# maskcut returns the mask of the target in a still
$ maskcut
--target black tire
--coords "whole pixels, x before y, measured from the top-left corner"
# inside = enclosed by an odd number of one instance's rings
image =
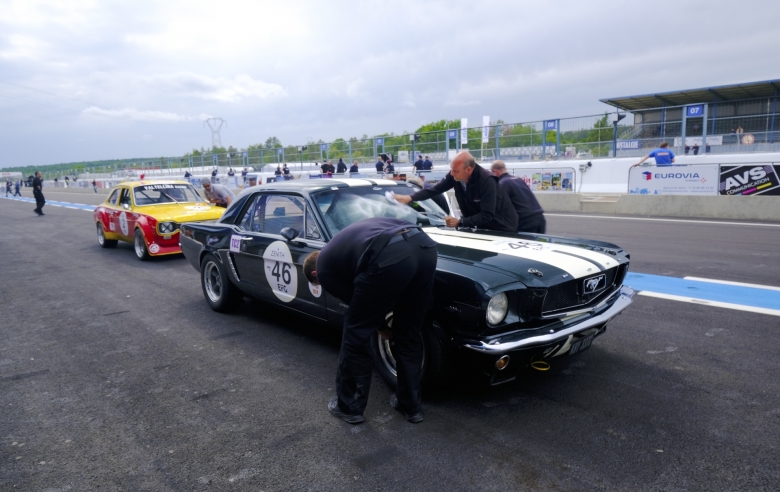
[[[445,383],[448,372],[448,367],[451,356],[450,352],[444,342],[444,333],[437,321],[429,319],[425,324],[421,333],[424,351],[422,379],[423,388],[430,393]],[[384,340],[376,331],[371,338],[372,355],[374,359],[374,367],[388,386],[394,390],[397,386],[397,376],[394,359],[392,355],[393,344],[392,339]]]
[[[142,261],[146,261],[150,259],[150,255],[147,248],[143,234],[140,229],[136,229],[133,242],[134,248],[135,253],[138,259]]]
[[[101,223],[96,224],[98,244],[103,248],[113,248],[117,246],[118,240],[109,240],[105,238],[105,232]]]
[[[218,312],[230,312],[236,309],[241,303],[243,296],[239,289],[233,284],[228,277],[223,265],[213,254],[206,254],[201,262],[201,283],[204,296],[211,309]]]

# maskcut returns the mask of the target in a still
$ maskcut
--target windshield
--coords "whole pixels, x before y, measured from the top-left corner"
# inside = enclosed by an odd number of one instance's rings
[[[150,184],[133,187],[134,197],[136,206],[173,203],[194,202],[202,202],[204,201],[192,186],[188,184]]]
[[[402,195],[411,195],[420,189],[409,185],[398,186],[360,186],[320,192],[312,196],[331,234],[334,235],[351,224],[368,218],[379,217],[389,217],[402,219],[414,224],[425,226],[434,226],[445,225],[445,212],[431,200],[426,200],[405,205],[390,202],[384,194],[388,191]]]

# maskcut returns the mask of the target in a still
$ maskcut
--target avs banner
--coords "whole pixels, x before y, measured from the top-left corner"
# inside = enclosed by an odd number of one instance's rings
[[[575,187],[574,185],[575,175],[573,168],[545,168],[543,169],[515,169],[511,170],[512,174],[517,177],[524,180],[530,189],[535,192],[573,192]]]
[[[780,195],[780,165],[766,164],[756,164],[752,165],[730,166],[721,166],[720,171],[720,177],[719,194],[724,195]]]
[[[672,195],[718,195],[719,169],[718,165],[700,165],[698,166],[668,166],[632,167],[629,171],[629,194]]]

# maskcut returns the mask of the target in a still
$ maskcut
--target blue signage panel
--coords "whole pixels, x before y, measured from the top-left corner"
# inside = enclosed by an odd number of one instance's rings
[[[218,157],[216,154],[212,156],[213,160],[212,158],[213,162],[217,162],[218,158]]]
[[[328,144],[321,144],[321,150],[327,150],[328,148]]]
[[[547,130],[556,130],[557,128],[557,120],[548,120],[544,122],[544,128]]]
[[[699,104],[701,105],[695,105],[687,106],[686,109],[686,115],[688,118],[695,117],[703,117],[703,104]]]
[[[376,138],[375,141],[376,145],[379,146],[383,146],[384,144],[384,139],[382,138]]]
[[[452,130],[448,131],[448,139],[456,139],[457,137],[457,130]]]
[[[278,154],[281,155],[283,154],[283,148],[278,148],[277,151]]]

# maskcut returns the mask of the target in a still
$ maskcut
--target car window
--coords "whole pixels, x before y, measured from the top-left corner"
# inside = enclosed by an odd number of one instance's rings
[[[152,205],[170,203],[198,202],[203,201],[191,184],[169,184],[161,183],[157,184],[142,185],[134,187],[133,191],[136,206]]]
[[[296,229],[302,238],[318,240],[322,239],[322,235],[311,213],[311,209],[307,207],[306,216],[306,230],[303,231],[304,222],[303,217],[303,211],[305,204],[301,196],[269,194],[258,194],[251,200],[238,226],[247,231],[267,233],[279,235],[284,227],[290,227]]]
[[[117,205],[117,199],[119,195],[119,190],[115,189],[107,201],[109,203],[113,205]]]
[[[349,225],[364,219],[379,217],[390,217],[406,220],[413,224],[430,225],[436,226],[444,224],[445,212],[430,199],[408,205],[390,202],[384,194],[388,191],[399,194],[408,195],[414,193],[418,189],[411,186],[399,186],[382,187],[358,186],[342,189],[324,191],[314,195],[315,202],[331,234],[334,235]]]
[[[125,205],[123,204],[131,205],[130,194],[130,190],[127,188],[122,188],[121,193],[120,199],[119,201],[120,205]]]

